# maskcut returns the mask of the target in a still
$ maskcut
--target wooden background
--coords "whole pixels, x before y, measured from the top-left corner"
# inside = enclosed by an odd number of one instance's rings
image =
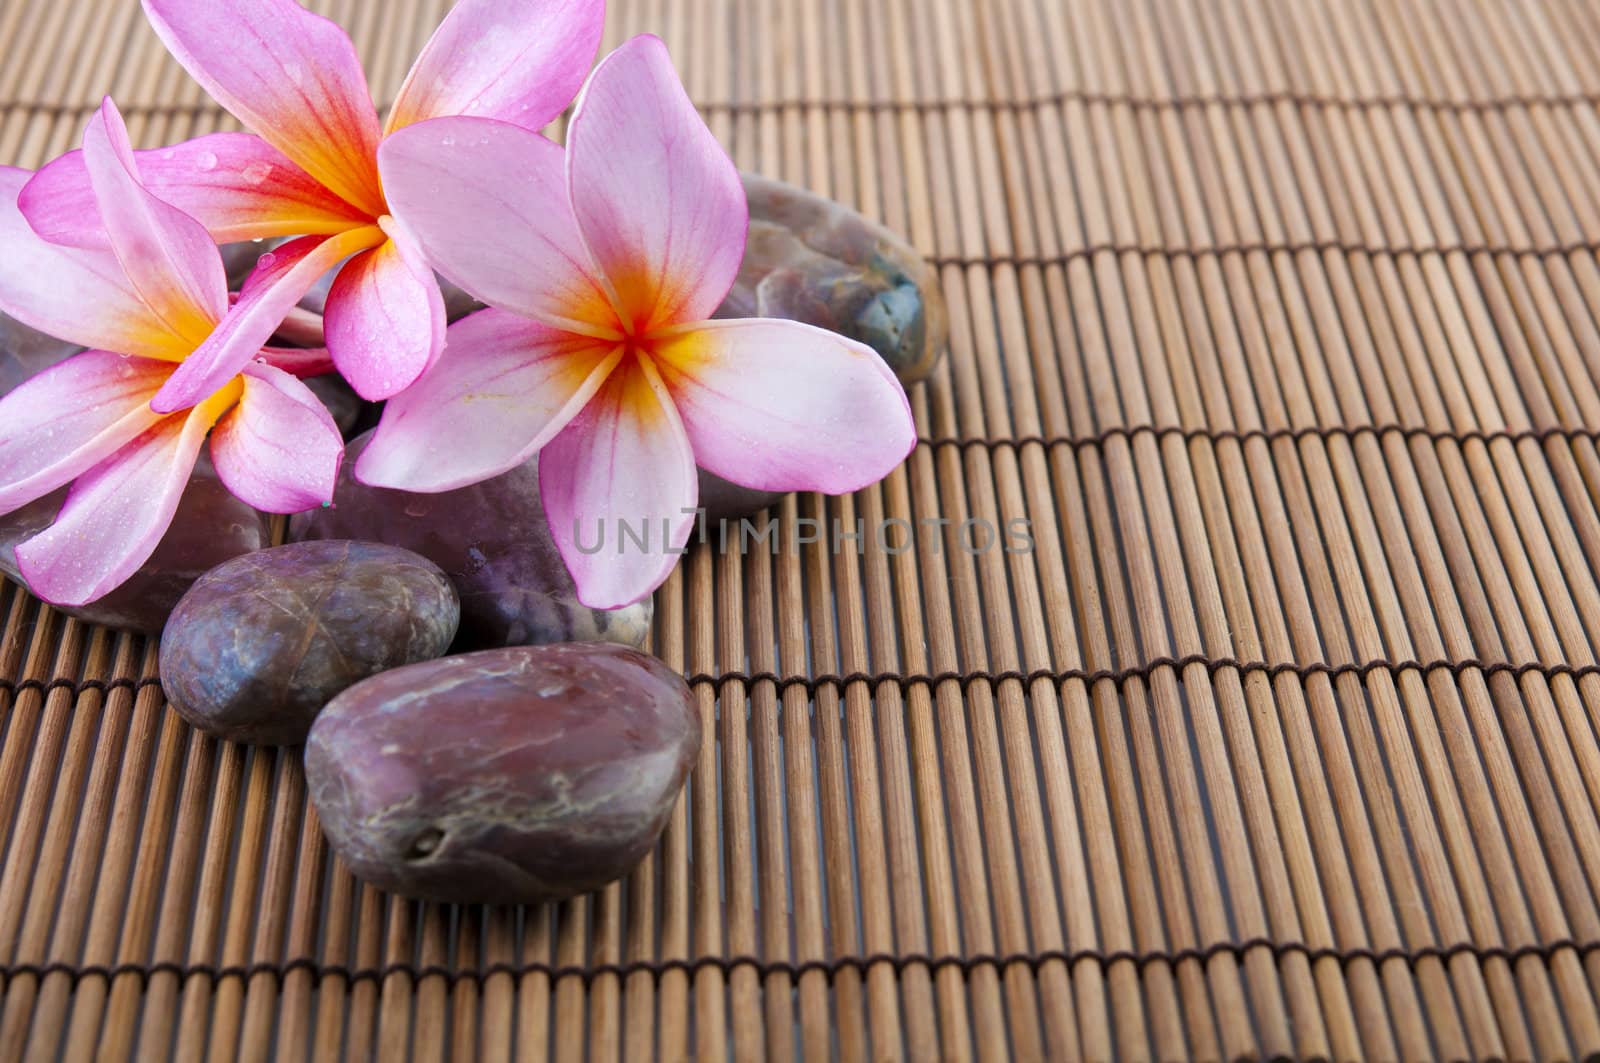
[[[8,585],[1,596],[0,1055],[203,1059],[1090,1058],[1567,1058],[1600,1052],[1600,584],[1600,110],[1600,9],[1574,0],[612,0],[608,40],[657,31],[739,165],[828,193],[905,233],[938,264],[954,330],[945,368],[913,397],[924,445],[886,483],[849,498],[791,500],[779,518],[1032,521],[1034,552],[969,554],[928,534],[909,552],[693,553],[659,595],[655,652],[691,676],[711,737],[662,847],[627,883],[554,909],[511,911],[420,906],[361,888],[324,848],[294,754],[221,745],[193,734],[162,705],[152,645],[67,621]],[[132,0],[7,0],[0,8],[0,160],[31,167],[72,146],[100,94],[113,92],[141,145],[166,143],[228,124],[160,48]],[[314,5],[349,26],[383,102],[444,10],[444,0],[331,0]]]

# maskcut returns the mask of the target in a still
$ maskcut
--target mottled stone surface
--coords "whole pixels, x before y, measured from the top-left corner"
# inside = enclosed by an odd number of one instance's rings
[[[902,239],[840,204],[778,181],[743,173],[751,222],[745,258],[734,287],[715,316],[727,318],[770,317],[797,320],[841,333],[874,347],[907,386],[929,376],[943,354],[948,337],[947,317],[935,270]]]
[[[83,349],[78,346],[40,332],[0,312],[0,395],[7,394],[29,378]]]
[[[203,456],[191,477],[171,525],[150,558],[130,579],[97,601],[62,611],[105,626],[151,635],[160,633],[175,605],[196,580],[207,571],[235,557],[258,550],[271,541],[267,518],[227,491]],[[0,570],[21,584],[14,548],[52,524],[68,492],[65,488],[0,517]]]
[[[595,889],[626,874],[651,850],[668,817],[701,743],[701,724],[686,683],[663,664],[637,651],[606,644],[565,644],[484,651],[394,670],[350,688],[328,705],[312,729],[304,758],[309,791],[329,840],[358,876],[379,887],[411,896],[458,903],[537,903]]]
[[[160,669],[163,687],[175,709],[195,726],[230,740],[260,744],[296,744],[302,741],[318,711],[342,689],[385,670],[436,657],[447,649],[457,627],[459,608],[453,588],[438,567],[411,552],[377,543],[332,541],[272,547],[224,564],[200,578],[174,609],[162,639]]]
[[[540,501],[536,461],[480,484],[432,495],[371,487],[353,479],[354,463],[370,436],[364,435],[349,444],[331,506],[294,516],[290,523],[290,540],[362,539],[395,544],[427,557],[447,573],[461,597],[462,622],[456,650],[561,642],[607,641],[640,648],[648,635],[653,608],[649,600],[615,611],[592,610],[582,605],[550,532]]]

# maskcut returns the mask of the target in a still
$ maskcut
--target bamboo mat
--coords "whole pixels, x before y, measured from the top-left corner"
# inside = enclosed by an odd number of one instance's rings
[[[361,888],[324,848],[294,754],[221,745],[193,734],[162,706],[152,645],[67,621],[7,585],[1,598],[0,1057],[20,1058],[737,1059],[1339,1058],[1573,1058],[1600,1052],[1600,510],[1600,9],[1578,0],[614,0],[607,41],[658,31],[738,164],[830,194],[905,233],[938,264],[954,332],[946,366],[912,397],[924,443],[887,482],[849,498],[788,501],[779,520],[1031,520],[1036,550],[967,554],[952,527],[904,552],[787,546],[779,554],[694,551],[659,595],[654,650],[693,679],[710,740],[661,847],[624,885],[551,909],[512,911],[417,905]],[[0,159],[31,167],[72,146],[100,93],[114,92],[138,142],[154,146],[228,124],[154,41],[132,0],[7,0],[0,11]],[[339,0],[316,5],[351,28],[381,101],[391,98],[444,0]]]

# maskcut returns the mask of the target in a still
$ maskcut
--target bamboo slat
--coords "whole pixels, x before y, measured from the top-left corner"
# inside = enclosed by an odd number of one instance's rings
[[[545,909],[454,909],[386,896],[355,881],[323,843],[296,751],[248,750],[193,734],[161,701],[154,643],[65,618],[8,583],[0,598],[0,1057],[21,1059],[558,1060],[719,1059],[1596,1058],[1600,1039],[1600,13],[1586,0],[609,0],[607,47],[645,30],[662,35],[713,130],[740,165],[837,198],[904,234],[935,264],[953,325],[948,360],[912,397],[922,444],[885,482],[849,497],[787,499],[767,520],[913,525],[910,550],[864,540],[690,554],[658,595],[653,651],[691,680],[708,739],[660,846],[634,874],[600,893]],[[0,8],[0,161],[31,168],[72,147],[103,93],[115,96],[141,146],[237,126],[170,60],[128,0],[12,0]],[[449,0],[315,0],[355,38],[379,102],[391,99]],[[966,521],[1029,521],[1031,550],[963,549]]]

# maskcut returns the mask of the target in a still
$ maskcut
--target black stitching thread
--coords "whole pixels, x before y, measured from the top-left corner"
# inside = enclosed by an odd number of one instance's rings
[[[1285,104],[1357,110],[1405,108],[1439,112],[1495,113],[1518,108],[1546,107],[1555,108],[1593,107],[1600,104],[1600,93],[1510,94],[1487,99],[1431,98],[1392,94],[1340,96],[1283,89],[1252,92],[1143,96],[1132,93],[1082,89],[1069,89],[1012,99],[951,98],[904,100],[784,97],[768,99],[708,101],[696,104],[703,113],[758,114],[773,111],[810,108],[863,113],[935,113],[954,110],[987,110],[1019,113],[1071,103],[1105,106],[1124,106],[1137,110],[1177,110],[1217,106],[1238,107]],[[209,100],[186,104],[132,102],[120,105],[123,113],[159,116],[201,116],[225,113],[223,107]],[[0,101],[0,109],[31,111],[55,115],[72,115],[92,110],[97,103],[15,100]]]
[[[1190,245],[1169,245],[1114,242],[1100,242],[1048,255],[932,255],[927,260],[937,267],[1036,267],[1059,266],[1105,253],[1176,258],[1214,257],[1233,254],[1272,253],[1334,252],[1347,255],[1386,256],[1417,256],[1429,254],[1482,254],[1545,258],[1600,253],[1600,243],[1585,241],[1533,246],[1516,246],[1466,242],[1378,245],[1346,240],[1280,241],[1254,241]]]
[[[1548,965],[1557,953],[1572,951],[1581,959],[1600,950],[1600,941],[1579,942],[1570,938],[1518,946],[1479,946],[1469,942],[1404,949],[1314,947],[1299,941],[1281,942],[1261,937],[1169,951],[1075,949],[1001,954],[945,955],[880,953],[801,961],[766,960],[746,955],[598,964],[594,966],[498,963],[476,969],[402,963],[358,968],[301,957],[284,962],[235,965],[161,963],[75,966],[64,962],[11,964],[0,968],[0,978],[66,976],[75,984],[90,976],[109,980],[134,975],[144,982],[162,973],[184,979],[199,976],[215,981],[271,975],[278,982],[301,970],[316,978],[339,977],[348,982],[381,981],[398,974],[417,980],[439,976],[452,985],[462,981],[480,983],[496,975],[544,975],[553,981],[576,977],[587,984],[599,978],[679,972],[692,976],[707,969],[727,974],[749,967],[762,979],[778,974],[794,979],[818,972],[830,981],[846,970],[861,973],[886,965],[898,975],[911,967],[958,970],[964,977],[981,968],[1005,969],[1020,965],[1035,973],[1045,965],[1092,962],[1104,967],[1129,962],[1141,970],[1156,964],[1206,963],[1222,955],[1241,961],[1248,952],[1265,948],[1279,961],[1295,955],[1312,963],[1333,960],[1345,968],[1360,961],[1380,965],[1401,961],[1411,968],[1426,960],[1446,963],[1463,956],[1482,962],[1501,961],[1514,964],[1532,958]]]
[[[1114,439],[1131,439],[1148,434],[1159,440],[1178,438],[1186,442],[1246,442],[1260,440],[1270,443],[1286,440],[1298,442],[1308,439],[1350,439],[1362,436],[1398,435],[1409,441],[1420,439],[1437,444],[1444,442],[1489,444],[1497,441],[1546,443],[1551,440],[1600,442],[1600,429],[1548,427],[1542,429],[1449,431],[1393,424],[1287,427],[1272,429],[1224,429],[1145,424],[1109,427],[1095,434],[1080,436],[959,437],[919,438],[919,445],[940,448],[1018,449],[1025,445],[1064,446],[1074,449],[1097,448]]]
[[[148,687],[160,686],[160,678],[152,676],[139,678],[121,678],[110,680],[100,680],[96,679],[78,680],[59,678],[48,680],[29,679],[21,680],[0,679],[0,690],[16,695],[29,690],[35,690],[47,695],[56,689],[67,689],[76,694],[91,690],[107,693],[119,689],[126,689],[136,693]]]
[[[692,674],[686,678],[690,684],[720,687],[732,682],[773,684],[780,692],[799,685],[812,694],[822,687],[841,688],[857,682],[875,686],[888,683],[907,689],[913,686],[936,686],[955,681],[963,691],[978,683],[996,685],[1013,679],[1027,685],[1044,679],[1059,683],[1075,679],[1091,685],[1106,680],[1119,686],[1132,679],[1147,679],[1161,668],[1181,671],[1200,664],[1211,678],[1222,670],[1265,674],[1270,680],[1289,674],[1304,680],[1320,674],[1332,679],[1353,675],[1363,680],[1375,672],[1448,672],[1457,680],[1465,671],[1481,671],[1487,678],[1504,672],[1518,679],[1533,673],[1550,680],[1562,675],[1576,680],[1600,673],[1600,664],[1579,665],[1486,661],[1478,659],[1422,661],[1381,659],[1359,663],[1273,663],[1193,654],[1181,657],[1161,656],[1136,666],[1119,669],[1064,669],[943,671],[931,674],[906,674],[891,672],[826,673],[813,676],[779,675],[771,671]]]
[[[977,682],[992,685],[1014,680],[1030,685],[1043,679],[1059,683],[1076,679],[1091,685],[1106,680],[1119,686],[1132,679],[1147,679],[1161,669],[1183,670],[1201,664],[1211,677],[1226,669],[1246,674],[1263,673],[1271,680],[1289,674],[1303,680],[1319,674],[1335,679],[1351,674],[1363,680],[1375,672],[1448,672],[1457,680],[1465,671],[1476,670],[1489,677],[1506,672],[1518,680],[1533,673],[1548,679],[1565,676],[1576,680],[1600,673],[1600,664],[1575,665],[1564,663],[1486,661],[1479,659],[1421,661],[1384,659],[1339,664],[1250,661],[1232,657],[1212,658],[1201,653],[1181,657],[1161,656],[1135,666],[1118,669],[1064,669],[943,671],[929,674],[878,672],[825,673],[813,676],[781,675],[770,671],[710,673],[695,673],[685,677],[689,684],[720,687],[736,682],[748,685],[771,683],[781,692],[797,685],[814,694],[823,687],[840,688],[859,682],[874,686],[890,683],[906,688],[956,682],[964,691]],[[161,684],[158,676],[138,679],[94,680],[0,680],[0,691],[69,689],[74,691],[128,689],[136,691]]]

